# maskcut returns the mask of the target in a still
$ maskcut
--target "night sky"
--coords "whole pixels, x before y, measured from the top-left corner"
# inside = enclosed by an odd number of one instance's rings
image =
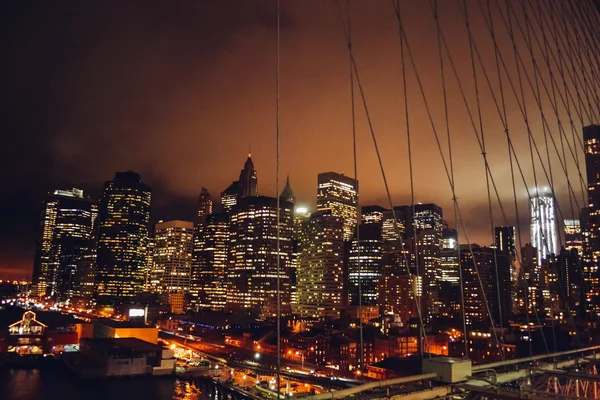
[[[153,220],[171,218],[192,219],[196,195],[204,185],[216,198],[238,175],[250,148],[258,174],[260,194],[275,196],[275,120],[276,0],[204,1],[72,1],[64,2],[8,0],[0,4],[2,59],[0,68],[1,108],[0,129],[4,138],[0,152],[0,278],[30,278],[41,202],[48,191],[75,186],[99,197],[104,181],[112,179],[115,171],[134,170],[153,188]],[[281,189],[288,173],[299,204],[315,207],[317,173],[332,170],[353,175],[348,51],[334,0],[282,0],[281,38]],[[409,204],[410,195],[399,34],[392,2],[384,0],[353,0],[352,5],[352,34],[355,57],[394,203]],[[486,185],[482,157],[457,84],[444,55],[457,194],[471,243],[491,244]],[[450,188],[412,67],[406,57],[409,116],[414,162],[415,202],[436,202],[444,208],[446,220],[454,226]],[[402,0],[403,22],[446,157],[448,152],[435,22],[427,1]],[[489,162],[511,224],[516,223],[505,134],[481,68],[477,65],[482,117]],[[388,204],[364,110],[356,90],[358,166],[362,204]],[[456,2],[440,1],[441,24],[471,107],[477,116],[467,32]],[[511,134],[530,189],[533,181],[526,126],[504,74],[504,91]],[[476,1],[467,1],[473,31],[496,97],[500,94],[492,41]],[[513,82],[517,82],[516,63],[509,36],[493,0],[492,14],[499,45]],[[541,117],[532,92],[525,82],[525,100],[534,137],[543,146]],[[555,152],[550,148],[557,195],[564,204],[565,219],[571,217],[565,179]],[[521,178],[517,180],[523,244],[529,239],[527,194]],[[583,205],[575,165],[567,149],[567,164],[579,205]],[[558,141],[557,119],[542,88],[543,109]],[[531,65],[529,53],[515,24],[518,48]],[[495,225],[504,224],[496,201],[493,206]],[[548,185],[537,159],[538,186]],[[541,66],[543,79],[550,84],[547,66]],[[569,123],[562,122],[573,147]],[[563,121],[567,121],[563,105],[558,109]],[[534,35],[541,33],[532,19]],[[580,136],[581,121],[574,122]],[[522,11],[515,1],[521,24]]]

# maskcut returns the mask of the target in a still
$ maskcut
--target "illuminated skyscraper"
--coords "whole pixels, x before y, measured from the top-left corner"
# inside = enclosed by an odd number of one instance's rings
[[[227,270],[229,235],[229,218],[226,212],[207,215],[204,222],[199,228],[194,238],[194,260],[192,274],[191,302],[194,309],[203,308],[215,310],[221,310],[225,307],[226,295],[225,278]]]
[[[568,249],[562,248],[559,254],[555,259],[557,275],[557,285],[551,285],[551,290],[559,301],[561,307],[570,309],[576,312],[585,310],[582,303],[585,299],[585,295],[581,291],[583,284],[583,277],[580,265],[580,256],[576,249]]]
[[[290,183],[289,176],[288,176],[286,180],[286,184],[283,190],[280,195],[280,199],[289,203],[293,205],[295,204],[296,200],[295,196],[292,190]]]
[[[459,247],[457,237],[457,230],[448,228],[445,223],[442,235],[442,249],[440,252],[440,261],[439,272],[436,276],[438,291],[439,312],[443,315],[451,315],[460,313],[460,285],[459,262]]]
[[[439,281],[448,282],[454,285],[459,285],[458,253],[457,230],[445,227],[442,234],[443,238],[442,243],[442,249],[440,253],[440,269],[439,267],[440,274],[435,278]]]
[[[403,207],[394,207],[394,210],[388,210],[384,212],[381,222],[382,230],[382,235],[384,250],[385,253],[390,253],[399,254],[403,247],[403,245],[406,241],[406,218],[404,212],[405,211]]]
[[[558,241],[555,208],[555,201],[551,194],[540,194],[539,196],[532,199],[531,208],[531,236],[532,246],[538,248],[538,260],[541,262],[548,257],[549,254],[557,254],[558,250]]]
[[[280,250],[278,256],[277,249],[277,199],[263,196],[249,196],[241,199],[230,215],[229,252],[227,274],[227,296],[225,310],[237,313],[254,314],[264,318],[276,316],[277,312],[277,260],[279,256],[279,271],[282,315],[290,314],[290,272],[293,234],[292,205],[282,200],[279,211],[280,219]]]
[[[586,211],[584,228],[586,232],[585,241],[585,258],[588,259],[592,266],[590,273],[597,276],[600,259],[600,125],[591,125],[583,128],[583,134],[585,149],[585,155],[588,189],[588,206]],[[595,288],[594,291],[598,292],[600,288]]]
[[[581,225],[580,220],[568,219],[564,219],[565,241],[565,246],[566,250],[576,249],[581,258],[583,251],[583,241],[582,236]]]
[[[531,312],[536,309],[539,312],[543,312],[543,292],[546,288],[546,283],[547,279],[537,257],[540,252],[528,242],[521,250],[521,268],[522,272],[519,279],[519,294],[518,307],[522,313],[527,309]]]
[[[252,196],[258,196],[258,182],[257,173],[254,167],[253,162],[251,158],[251,154],[248,154],[248,157],[244,165],[244,168],[241,170],[239,180],[239,198],[242,198]]]
[[[99,229],[96,280],[99,303],[113,303],[126,302],[132,300],[134,296],[143,290],[148,269],[148,258],[149,226],[151,195],[151,189],[142,182],[139,174],[132,172],[117,172],[113,180],[106,182],[99,209]]]
[[[221,192],[221,205],[224,212],[230,212],[236,205],[238,201],[239,193],[239,181],[234,181],[225,191]]]
[[[207,215],[212,214],[213,210],[213,206],[212,197],[206,188],[202,187],[200,194],[197,201],[197,212],[195,224],[202,224],[204,221]]]
[[[75,274],[75,282],[73,292],[73,302],[84,305],[88,305],[93,299],[95,292],[95,282],[96,260],[96,251],[95,238],[94,240],[94,244],[79,261],[77,265],[77,270]],[[94,239],[96,234],[94,233]]]
[[[342,217],[344,220],[344,240],[352,240],[356,226],[357,217],[358,183],[355,179],[333,172],[327,172],[318,174],[317,206],[317,210],[331,209],[333,215]]]
[[[489,323],[489,316],[486,305],[486,300],[490,303],[492,294],[492,276],[494,265],[494,259],[493,252],[473,244],[472,246],[473,254],[467,245],[461,245],[460,253],[463,282],[464,298],[464,302],[465,308],[464,313],[467,325],[471,325],[475,323]]]
[[[371,205],[369,206],[363,206],[361,209],[361,219],[362,223],[382,223],[384,219],[386,213],[391,211],[387,209],[377,205]]]
[[[158,222],[155,227],[153,239],[153,249],[151,281],[151,286],[156,293],[187,293],[190,288],[190,280],[192,264],[192,246],[193,222],[174,220],[172,221]]]
[[[194,229],[192,249],[192,268],[190,280],[190,288],[189,297],[191,305],[195,310],[199,307],[200,299],[203,298],[201,291],[204,285],[200,281],[200,275],[201,253],[204,247],[202,234],[207,218],[213,211],[213,206],[212,197],[206,188],[203,187],[197,200],[197,208],[196,217],[194,223]],[[237,190],[232,194],[236,195]]]
[[[349,257],[348,274],[349,286],[348,290],[350,306],[359,306],[359,277],[361,281],[360,286],[363,306],[379,306],[379,297],[378,285],[382,276],[383,258],[383,248],[381,226],[378,224],[361,224],[359,227],[360,238],[355,237],[352,241]]]
[[[68,300],[73,297],[79,284],[77,272],[86,255],[93,251],[95,221],[97,214],[97,206],[90,199],[85,197],[82,190],[75,188],[71,190],[56,190],[49,195],[42,208],[40,216],[40,228],[34,265],[33,282],[33,293],[38,296],[51,296],[60,301]]]
[[[423,204],[419,203],[414,205],[414,219],[412,216],[413,212],[412,205],[407,205],[396,208],[405,215],[407,236],[413,240],[413,247],[416,247],[417,256],[419,261],[419,274],[427,276],[430,282],[435,285],[435,276],[439,268],[440,256],[440,252],[442,248],[443,230],[444,226],[443,221],[443,212],[442,208],[434,204]]]
[[[296,272],[297,284],[297,296],[294,312],[302,316],[318,318],[330,317],[335,318],[339,317],[341,308],[343,304],[343,261],[344,257],[343,228],[343,218],[332,215],[331,210],[323,210],[312,214],[309,219],[302,224],[299,236],[299,265]]]
[[[509,254],[514,257],[516,255],[515,248],[515,230],[513,226],[500,226],[494,228],[495,232],[495,245],[498,250],[502,252]]]
[[[428,317],[439,312],[439,305],[438,296],[439,290],[437,276],[441,276],[440,265],[440,257],[442,246],[443,216],[443,211],[441,207],[431,203],[425,204],[414,204],[414,217],[413,214],[413,205],[407,205],[396,208],[405,215],[408,247],[410,249],[412,273],[423,277],[424,281],[424,293],[427,301],[425,309]],[[415,257],[418,262],[415,264]]]

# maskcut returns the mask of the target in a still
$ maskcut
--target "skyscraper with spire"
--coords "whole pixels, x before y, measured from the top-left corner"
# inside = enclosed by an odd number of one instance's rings
[[[253,163],[250,152],[242,170],[241,170],[239,178],[239,198],[254,196],[258,196],[258,182],[257,173],[254,167]]]
[[[538,262],[542,263],[550,254],[558,254],[558,238],[555,207],[555,199],[550,193],[541,193],[532,199],[531,204],[531,241],[533,246],[537,248],[538,252]]]
[[[292,204],[293,205],[295,204],[296,200],[295,196],[291,188],[289,177],[289,174],[286,179],[286,184],[283,190],[280,195],[280,199],[284,201],[286,201]]]

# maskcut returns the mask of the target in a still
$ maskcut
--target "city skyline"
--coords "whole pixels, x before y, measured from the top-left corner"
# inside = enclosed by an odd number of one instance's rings
[[[267,3],[251,6],[243,2],[224,1],[209,7],[201,3],[181,5],[172,10],[174,19],[162,20],[163,10],[160,2],[148,2],[148,14],[141,15],[128,4],[80,5],[71,15],[42,4],[31,9],[28,5],[4,5],[3,24],[11,32],[3,77],[8,82],[5,102],[8,117],[1,127],[14,137],[13,151],[3,159],[2,178],[8,188],[0,197],[0,276],[26,277],[31,269],[39,205],[47,192],[60,188],[80,187],[97,198],[101,183],[117,171],[134,170],[155,189],[153,220],[192,219],[193,201],[203,185],[216,195],[239,175],[239,161],[251,147],[260,177],[260,194],[275,196],[274,151],[274,4]],[[282,5],[281,187],[288,172],[299,204],[313,205],[316,174],[335,170],[353,176],[352,137],[347,49],[334,3],[307,0],[300,5],[284,1]],[[410,204],[410,197],[397,24],[391,4],[354,3],[352,11],[356,57],[395,204]],[[477,216],[466,221],[471,242],[493,243],[486,220],[487,204],[483,163],[455,82],[448,76],[449,113],[454,138],[456,185],[463,212]],[[415,202],[433,202],[448,210],[452,208],[450,191],[426,116],[413,71],[409,70],[408,94],[415,159]],[[405,20],[416,62],[429,94],[440,91],[437,54],[424,44],[436,43],[435,28],[426,3],[418,5],[405,1],[401,4],[412,17]],[[362,182],[360,204],[388,205],[363,109],[357,106],[358,180]],[[492,106],[482,108],[490,166],[504,189],[510,184],[503,130]],[[442,28],[449,32],[448,41],[455,58],[468,59],[467,41],[458,8],[453,4],[441,4]],[[515,117],[510,122],[514,132],[525,131],[515,99],[507,94],[507,108]],[[476,35],[488,68],[493,69],[493,45]],[[432,111],[440,130],[444,128],[442,100],[432,95]],[[521,158],[528,156],[527,135],[515,135],[513,142]],[[486,34],[479,10],[472,4],[473,29]],[[556,182],[558,195],[563,202],[567,192],[564,178]],[[521,185],[516,189],[523,209],[528,205],[526,192]],[[532,129],[539,140],[542,134],[540,120],[532,120]],[[467,82],[471,72],[466,64],[459,67],[459,75]],[[490,105],[492,100],[488,89],[481,88],[482,103]],[[530,165],[523,165],[529,187],[534,184]],[[506,34],[499,45],[506,51],[512,50]],[[500,196],[508,203],[513,193],[502,189]],[[470,103],[474,103],[472,82],[466,88]],[[559,170],[556,154],[550,154],[551,163]],[[498,225],[506,225],[493,205]],[[40,92],[35,101],[27,94]],[[516,225],[512,214],[507,224]],[[569,162],[571,175],[577,171]]]
[[[64,3],[9,0],[0,3],[3,61],[0,65],[0,131],[4,133],[0,167],[0,385],[10,397],[27,398],[56,393],[68,400],[73,397],[220,398],[286,399],[544,397],[598,398],[596,363],[600,342],[600,0],[413,1],[307,0],[84,1]]]
[[[168,213],[169,217],[160,217],[154,214],[157,207],[153,204],[151,208],[149,229],[153,232],[155,225],[160,223],[180,220],[185,221],[194,221],[199,217],[197,205],[200,198],[206,195],[210,196],[211,190],[201,186],[201,189],[196,196],[196,202],[192,201],[184,206],[184,210],[187,206],[190,209],[184,212]],[[313,198],[305,202],[296,203],[294,208],[307,209],[308,213],[319,212],[319,203],[318,194],[312,196]],[[31,272],[24,269],[18,273],[21,275],[10,276],[11,270],[5,279],[22,279],[29,280],[33,271],[35,260],[32,259],[31,268]],[[319,190],[319,182],[320,176],[327,176],[330,174],[341,176],[349,182],[354,181],[351,177],[333,172],[323,172],[316,175],[315,192]],[[214,204],[210,207],[214,207],[214,211],[224,212],[226,207],[221,204],[224,193],[222,192],[219,198],[214,199]],[[492,246],[495,242],[495,238],[490,238],[489,243],[485,241],[472,240],[469,242],[485,246]],[[359,204],[359,208],[380,207],[387,209],[387,204],[380,204],[370,203],[368,204]],[[280,186],[280,191],[290,187],[293,188],[293,177],[288,176],[282,189]],[[85,190],[86,198],[99,202],[103,194],[97,196],[90,196],[89,192],[94,190]],[[433,202],[429,201],[427,202],[416,202],[414,206],[419,207],[426,206],[430,204],[435,207],[439,207]],[[530,224],[532,213],[524,214],[520,218],[526,224]],[[523,228],[522,233],[522,237],[528,238],[522,243],[530,242],[528,233],[528,229]],[[405,208],[411,206],[400,206],[395,203],[394,208],[399,210],[402,209],[406,212]],[[459,232],[460,244],[464,243],[464,236],[462,231]],[[57,188],[50,192],[58,192],[65,191],[67,188]],[[223,190],[225,191],[232,188],[232,185],[236,184],[240,181],[235,181]],[[249,153],[245,167],[247,166],[249,160],[255,161]],[[0,280],[3,276],[4,270],[0,267]],[[485,234],[478,236],[484,240],[488,240]],[[254,179],[256,179],[257,170],[252,170],[254,173]],[[540,188],[540,197],[543,191],[547,188]],[[262,195],[256,188],[255,194]],[[449,224],[451,228],[456,229],[455,225]],[[238,185],[236,185],[236,190],[240,190]],[[444,215],[444,222],[448,222],[446,218]],[[153,190],[153,199],[156,194]],[[560,229],[560,225],[557,225],[557,229]],[[244,172],[244,168],[242,168],[242,175]],[[126,173],[134,172],[132,171],[126,171]],[[145,179],[143,183],[148,183]],[[148,185],[152,188],[152,183]],[[71,189],[74,190],[82,190],[80,189]],[[496,225],[501,227],[501,224]],[[213,208],[210,209],[212,213]],[[557,224],[558,220],[554,222]]]

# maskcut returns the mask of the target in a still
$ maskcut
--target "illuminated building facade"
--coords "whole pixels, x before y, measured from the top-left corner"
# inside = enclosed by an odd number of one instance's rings
[[[540,194],[539,196],[532,199],[531,206],[531,244],[538,249],[538,260],[541,262],[551,254],[558,254],[558,241],[556,217],[555,205],[555,201],[551,194]]]
[[[519,264],[517,263],[516,250],[516,245],[515,228],[512,226],[499,226],[494,228],[495,238],[495,247],[500,255],[501,254],[510,256],[510,268],[511,292],[516,294],[518,292],[519,272]],[[517,296],[512,296],[513,301],[512,308],[517,308]]]
[[[140,293],[143,289],[148,272],[148,253],[151,189],[142,182],[139,174],[132,172],[117,172],[113,180],[106,182],[103,195],[99,209],[99,225],[97,259],[96,283],[99,303],[118,303],[132,300],[136,294]]]
[[[241,170],[239,178],[239,187],[238,185],[239,193],[238,198],[242,198],[252,196],[258,196],[258,182],[257,173],[254,167],[253,162],[251,158],[251,154],[248,154],[248,157],[244,165],[244,168]]]
[[[331,209],[333,215],[344,218],[344,240],[351,240],[355,232],[357,219],[358,187],[358,183],[355,179],[333,172],[327,172],[318,174],[317,206],[317,210]]]
[[[438,282],[448,282],[455,285],[459,285],[458,252],[457,231],[454,229],[450,229],[446,227],[443,231],[442,236],[443,237],[442,244],[442,248],[440,254],[440,263],[439,272],[440,272],[436,278]]]
[[[221,205],[224,212],[230,212],[236,205],[238,201],[239,193],[239,181],[234,181],[225,191],[221,192]]]
[[[202,188],[197,200],[197,210],[196,217],[195,221],[196,225],[200,225],[204,223],[206,216],[207,216],[213,213],[213,203],[211,195],[206,188],[202,187]]]
[[[489,316],[486,304],[486,299],[495,322],[498,326],[502,320],[505,325],[511,314],[512,307],[511,303],[510,258],[509,254],[500,254],[492,248],[472,244],[470,248],[466,245],[461,245],[460,257],[463,279],[466,324],[489,324]],[[498,269],[498,280],[496,280],[495,269],[496,264]],[[497,296],[500,291],[500,297]]]
[[[441,276],[440,267],[440,258],[442,246],[443,220],[443,212],[441,207],[431,203],[425,204],[414,204],[414,216],[412,205],[397,207],[405,217],[405,223],[407,234],[407,243],[410,250],[410,254],[412,273],[423,277],[424,281],[426,308],[426,316],[429,317],[440,312],[439,293],[439,288],[437,276]]]
[[[83,194],[82,190],[76,188],[69,190],[56,190],[50,194],[44,203],[40,215],[40,230],[38,238],[34,265],[33,282],[33,294],[37,296],[51,296],[60,301],[70,300],[74,296],[79,284],[77,280],[80,276],[77,272],[86,255],[93,251],[95,235],[95,222],[97,214],[97,205]]]
[[[482,291],[482,285],[486,298],[489,300],[491,289],[493,255],[491,256],[487,253],[483,253],[477,252],[477,246],[474,244],[474,252],[472,255],[467,245],[461,245],[460,258],[463,279],[464,301],[465,308],[464,313],[467,325],[471,325],[475,323],[489,321],[486,305]],[[481,280],[481,285],[478,279],[478,273]],[[473,258],[474,254],[475,258],[475,264]],[[477,269],[474,265],[477,264]]]
[[[424,307],[422,294],[423,290],[423,281],[422,277],[415,275],[410,276],[404,271],[393,271],[388,265],[384,265],[381,283],[379,287],[380,292],[379,299],[380,307],[384,314],[397,316],[401,322],[405,323],[412,318],[418,317],[418,312],[415,297],[421,301],[421,309]]]
[[[581,225],[580,220],[574,219],[564,219],[565,242],[565,246],[567,250],[575,249],[581,257],[583,253],[583,241],[582,236]]]
[[[190,280],[192,265],[192,250],[193,222],[174,220],[172,221],[160,221],[155,226],[153,241],[153,254],[152,261],[151,286],[154,292],[161,293],[185,293],[189,291],[190,287]]]
[[[600,125],[591,125],[583,128],[583,134],[588,190],[588,203],[586,208],[582,210],[583,234],[583,255],[582,260],[586,290],[587,290],[586,297],[588,306],[588,310],[596,314],[600,314],[600,273],[599,269],[600,261]]]
[[[372,205],[368,206],[363,206],[361,209],[361,219],[362,223],[376,223],[380,224],[383,222],[385,214],[391,210],[387,209],[377,205]]]
[[[515,228],[512,226],[500,226],[494,228],[495,234],[495,245],[498,251],[507,253],[514,257],[516,255],[515,248]]]
[[[383,216],[381,220],[382,233],[382,237],[384,249],[384,252],[398,254],[403,248],[403,244],[406,240],[405,213],[398,207],[394,207],[394,210],[387,210],[383,212]]]
[[[567,249],[563,248],[555,259],[557,275],[557,283],[550,288],[560,303],[561,308],[568,310],[574,313],[584,312],[585,309],[582,303],[586,298],[582,292],[583,286],[583,277],[580,265],[580,258],[577,249]]]
[[[295,205],[296,199],[290,184],[289,175],[286,180],[286,184],[283,190],[280,195],[280,199],[293,205]]]
[[[543,291],[547,286],[547,278],[538,260],[539,251],[528,242],[521,250],[521,265],[522,273],[519,280],[519,302],[518,307],[521,312],[525,312],[526,308],[531,313],[534,309],[538,312],[543,312]]]
[[[302,224],[299,235],[299,263],[296,273],[297,285],[296,304],[293,312],[303,317],[322,318],[328,317],[339,318],[340,310],[343,305],[343,272],[344,250],[343,233],[344,221],[341,217],[332,215],[331,210],[324,210],[313,213],[308,220]]]
[[[439,274],[436,275],[438,290],[439,311],[441,315],[451,315],[460,313],[460,285],[459,262],[459,248],[457,238],[457,230],[448,228],[445,224],[442,234],[442,248],[440,252],[440,257]]]
[[[378,287],[383,271],[383,248],[381,232],[381,226],[378,224],[361,224],[359,227],[359,238],[355,237],[352,241],[349,255],[348,276],[349,286],[348,290],[349,300],[348,302],[350,306],[359,306],[359,278],[360,280],[360,290],[363,306],[379,306],[379,292]]]
[[[591,125],[583,128],[583,132],[588,189],[588,203],[585,228],[586,232],[586,251],[590,260],[594,267],[593,273],[597,273],[598,264],[600,263],[600,125]]]
[[[435,277],[439,270],[440,252],[442,247],[443,229],[443,213],[441,207],[434,204],[416,204],[414,207],[414,221],[410,221],[410,228],[413,229],[413,223],[416,230],[414,234],[417,242],[417,252],[421,271],[423,271],[428,279],[430,284],[435,284],[436,280]]]
[[[204,308],[215,310],[223,310],[226,302],[226,296],[225,277],[227,270],[229,235],[229,218],[227,213],[208,214],[194,237],[194,262],[192,270],[191,295],[191,301],[193,309]]]
[[[227,275],[227,293],[225,310],[240,313],[254,314],[264,318],[277,316],[277,266],[279,257],[279,272],[282,316],[290,313],[290,273],[293,234],[292,205],[284,201],[281,202],[279,211],[280,221],[280,250],[277,254],[277,199],[263,196],[249,196],[241,199],[231,213],[230,220],[229,253]]]
[[[97,256],[95,243],[81,258],[78,263],[75,275],[75,282],[73,292],[73,302],[80,304],[85,305],[92,301],[95,294],[95,283],[96,261]]]

